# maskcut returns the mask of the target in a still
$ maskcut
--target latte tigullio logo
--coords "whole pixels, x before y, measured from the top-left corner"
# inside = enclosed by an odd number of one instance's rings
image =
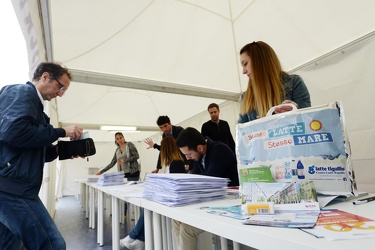
[[[311,166],[309,166],[308,169],[308,173],[310,174],[314,174],[315,172],[315,166],[313,165]]]

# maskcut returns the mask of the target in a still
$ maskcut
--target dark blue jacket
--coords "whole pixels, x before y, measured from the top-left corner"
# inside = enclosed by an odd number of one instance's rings
[[[207,137],[207,145],[205,158],[204,162],[205,166],[202,165],[201,160],[197,161],[194,161],[193,171],[190,173],[195,174],[200,174],[204,175],[217,177],[228,178],[230,181],[227,186],[239,186],[239,180],[237,168],[237,162],[236,157],[232,150],[229,147],[229,146],[219,141],[214,141]]]
[[[49,118],[43,111],[43,106],[37,92],[36,88],[30,81],[25,84],[7,85],[0,90],[0,191],[9,193],[27,198],[33,198],[37,197],[42,183],[44,163],[54,160],[57,157],[56,146],[51,144],[60,137],[65,137],[65,130],[61,128],[53,128],[49,123]]]

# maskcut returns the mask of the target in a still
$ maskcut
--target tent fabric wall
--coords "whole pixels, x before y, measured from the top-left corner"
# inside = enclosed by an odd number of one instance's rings
[[[288,71],[298,68],[296,72],[303,77],[311,93],[313,106],[343,99],[355,165],[358,174],[370,175],[371,168],[359,166],[374,162],[371,152],[371,143],[374,139],[374,124],[370,109],[373,90],[373,37],[358,43],[349,49],[302,68],[300,66],[375,31],[374,1],[334,0],[330,1],[268,0],[257,1],[215,0],[204,1],[188,0],[179,1],[173,0],[113,0],[106,2],[99,0],[57,0],[29,1],[12,0],[23,30],[28,48],[31,72],[38,61],[50,60],[59,61],[76,73],[77,80],[72,82],[71,87],[63,97],[56,100],[56,114],[59,125],[80,124],[90,131],[90,135],[98,142],[113,142],[113,134],[93,129],[101,125],[131,125],[149,128],[154,127],[156,118],[160,115],[168,115],[173,123],[200,128],[207,105],[212,102],[222,104],[232,100],[234,109],[228,111],[231,128],[235,127],[237,111],[236,99],[247,87],[247,77],[243,76],[238,53],[242,46],[253,41],[263,40],[271,45],[279,56],[284,69]],[[142,141],[146,137],[154,135],[161,137],[156,130],[124,135],[132,141]]]
[[[369,167],[375,165],[375,159],[372,145],[375,139],[375,119],[373,115],[373,105],[370,105],[374,95],[375,72],[373,68],[375,64],[375,34],[367,38],[340,50],[326,58],[317,61],[295,72],[301,75],[309,87],[313,105],[318,105],[328,103],[335,101],[343,101],[346,124],[352,151],[352,155],[353,165],[358,184],[359,190],[375,192],[375,184],[373,176],[375,175],[375,168]]]
[[[205,110],[207,102],[221,102],[225,101],[213,97],[189,96],[183,94],[189,90],[203,87],[213,92],[218,90],[237,96],[247,88],[247,77],[243,76],[238,53],[242,46],[252,41],[263,40],[270,44],[278,54],[285,70],[290,70],[375,30],[375,24],[372,10],[375,6],[374,1],[363,1],[359,3],[352,1],[300,1],[296,0],[234,1],[227,0],[201,1],[148,0],[132,1],[114,0],[104,4],[99,0],[83,0],[78,2],[73,0],[46,1],[49,17],[52,55],[54,59],[79,72],[95,72],[106,75],[110,79],[118,77],[127,77],[141,79],[151,85],[163,84],[164,89],[174,89],[180,94],[175,94],[110,86],[103,80],[99,83],[93,78],[86,78],[87,82],[73,82],[72,87],[63,98],[58,98],[60,122],[64,123],[129,125],[154,127],[156,116],[167,114],[174,119],[174,123],[179,123]],[[120,108],[122,115],[116,115]],[[139,135],[139,140],[145,136]]]

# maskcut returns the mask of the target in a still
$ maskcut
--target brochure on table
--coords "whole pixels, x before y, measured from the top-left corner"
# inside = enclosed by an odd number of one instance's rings
[[[241,220],[243,224],[254,225],[278,227],[301,228],[308,228],[314,226],[318,218],[320,211],[319,205],[317,201],[316,193],[314,185],[312,181],[307,181],[300,183],[245,183],[244,186],[241,205],[225,207],[201,207],[200,209],[212,214],[228,217]],[[249,215],[244,207],[248,204],[252,204],[261,205],[266,203],[274,207],[274,214],[263,215],[263,211],[259,211],[257,215]]]
[[[310,229],[302,229],[302,230],[315,236],[319,238],[323,237],[329,240],[361,239],[362,238],[375,238],[375,220],[370,219],[353,214],[349,213],[339,210],[328,210],[326,211],[322,211],[317,222],[315,227]]]
[[[219,215],[221,216],[228,217],[239,220],[243,220],[248,218],[251,216],[247,214],[242,213],[241,205],[237,205],[235,206],[225,206],[201,207],[198,209],[203,210],[211,214]]]
[[[304,182],[280,183],[256,183],[246,182],[243,184],[242,197],[242,204],[254,204],[265,202],[273,204],[275,212],[275,214],[267,215],[260,214],[251,216],[242,224],[282,227],[300,228],[305,227],[313,227],[317,221],[320,211],[319,203],[317,201],[316,190],[313,181],[302,181]]]

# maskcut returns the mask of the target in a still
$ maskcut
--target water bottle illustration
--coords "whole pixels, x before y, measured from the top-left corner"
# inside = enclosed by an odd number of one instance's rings
[[[299,160],[297,164],[297,171],[298,179],[305,179],[304,170],[304,166],[300,160]]]
[[[297,176],[297,172],[296,163],[294,159],[293,159],[291,164],[292,170],[292,176]]]
[[[292,178],[291,163],[289,162],[285,162],[284,165],[284,171],[285,171],[284,175],[285,179],[290,179]]]

